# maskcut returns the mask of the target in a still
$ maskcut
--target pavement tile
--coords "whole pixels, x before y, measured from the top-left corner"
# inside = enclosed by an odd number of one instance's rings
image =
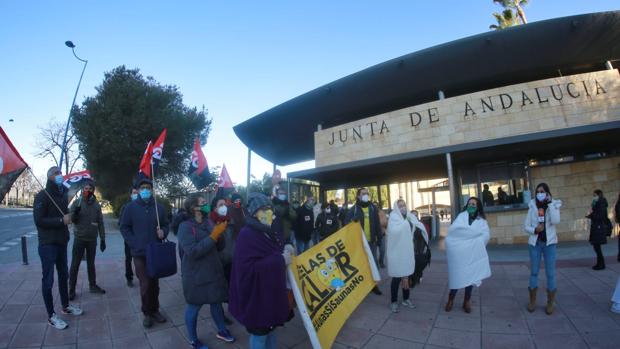
[[[480,332],[471,332],[436,328],[434,328],[431,333],[427,343],[433,345],[451,348],[467,349],[470,348],[480,348],[481,344],[481,337]]]
[[[96,341],[82,343],[78,343],[77,346],[78,349],[107,349],[112,348],[112,343],[111,339],[108,338],[108,339]]]
[[[179,332],[177,328],[169,328],[161,330],[152,332],[147,334],[148,339],[153,349],[187,349],[188,343],[185,339]]]
[[[0,312],[0,324],[18,324],[27,310],[29,306],[24,304],[6,304]]]
[[[338,335],[335,341],[347,347],[352,348],[362,348],[374,334],[370,331],[356,328],[345,324]]]
[[[14,334],[13,339],[9,347],[10,348],[31,347],[40,346],[43,341],[46,330],[48,326],[46,322],[45,323],[29,324],[20,324]]]
[[[46,307],[43,305],[30,305],[21,321],[23,323],[39,323],[47,320],[48,315],[47,314]]]
[[[77,345],[72,344],[70,345],[52,346],[43,346],[42,349],[73,349],[77,348]]]
[[[12,338],[14,333],[17,328],[17,324],[0,324],[0,348],[4,348],[8,346]]]
[[[390,337],[418,343],[425,343],[431,333],[433,326],[433,322],[423,320],[405,321],[397,320],[392,318],[387,321],[378,332],[379,334]]]
[[[144,330],[142,324],[142,317],[136,314],[118,315],[114,314],[109,317],[109,321],[111,333],[112,338],[117,339],[130,337],[138,335],[144,335]]]
[[[520,335],[498,334],[482,333],[482,349],[536,349],[533,342],[529,335]]]
[[[608,331],[617,331],[620,329],[620,325],[616,322],[609,316],[598,316],[594,317],[583,318],[579,317],[571,317],[570,319],[578,331],[584,334],[593,332]],[[620,342],[619,345],[620,348]]]
[[[78,328],[76,319],[68,319],[64,318],[70,326],[66,329],[62,330],[58,330],[49,326],[46,332],[45,337],[43,344],[47,346],[73,345],[77,344],[77,328]]]
[[[590,332],[583,335],[585,340],[591,349],[616,349],[619,347],[620,339],[620,332],[616,331],[605,331],[601,332]]]
[[[468,316],[456,315],[448,313],[439,314],[435,323],[433,327],[437,328],[450,329],[455,330],[472,331],[472,332],[481,330],[481,324],[479,318],[473,318]]]
[[[374,335],[363,348],[366,349],[383,349],[387,348],[394,349],[423,349],[425,344],[411,342],[396,338],[389,337],[380,335]]]
[[[575,333],[576,329],[568,318],[564,317],[555,317],[555,318],[547,316],[548,317],[530,318],[526,320],[530,329],[530,333],[535,334],[570,334]]]
[[[128,348],[135,349],[152,349],[145,335],[136,335],[135,333],[133,337],[129,337],[118,339],[113,336],[113,348],[124,349]]]
[[[30,305],[36,293],[36,291],[18,291],[20,292],[16,292],[7,300],[6,304],[23,304]]]
[[[490,316],[482,317],[482,332],[491,333],[516,334],[529,334],[529,330],[527,324],[524,317],[519,313],[509,317],[504,317]]]
[[[79,320],[78,329],[78,344],[89,342],[94,342],[103,341],[110,338],[110,330],[107,318],[89,319],[84,318]]]

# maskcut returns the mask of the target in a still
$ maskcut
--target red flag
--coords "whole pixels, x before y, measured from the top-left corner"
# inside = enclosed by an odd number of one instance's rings
[[[199,139],[196,137],[194,144],[194,149],[191,154],[191,158],[190,175],[194,172],[199,175],[202,174],[205,169],[208,169],[208,164],[205,156],[201,148]]]
[[[222,168],[218,183],[218,187],[228,189],[234,188],[233,182],[232,181],[224,164]]]
[[[150,140],[140,163],[139,172],[140,173],[141,173],[148,178],[151,178],[151,164],[153,153],[153,145],[151,141]]]
[[[0,201],[4,199],[4,197],[15,181],[28,166],[26,163],[17,151],[2,128],[0,126]]]
[[[74,186],[77,185],[81,184],[81,182],[88,179],[92,180],[92,177],[89,171],[90,170],[85,170],[73,173],[64,176],[64,180],[63,185],[67,188],[69,189]]]
[[[153,164],[153,169],[156,173],[157,172],[159,165],[160,162],[162,158],[163,154],[164,143],[166,138],[167,133],[167,129],[164,129],[156,141],[153,145],[152,152],[152,158],[151,160]]]

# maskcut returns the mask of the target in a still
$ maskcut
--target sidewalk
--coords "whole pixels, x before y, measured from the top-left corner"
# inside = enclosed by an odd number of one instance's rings
[[[447,267],[436,248],[433,263],[425,273],[423,283],[411,293],[416,309],[401,309],[400,313],[392,314],[389,309],[389,280],[385,277],[380,286],[384,296],[369,295],[348,321],[338,337],[334,348],[561,348],[617,348],[620,341],[620,316],[609,312],[609,301],[620,272],[620,263],[608,256],[606,270],[596,272],[590,269],[593,259],[585,243],[575,249],[588,258],[565,260],[558,263],[558,286],[557,307],[552,317],[544,314],[545,295],[539,291],[538,308],[532,315],[525,310],[529,272],[526,261],[492,263],[493,276],[472,294],[473,312],[466,315],[460,308],[463,292],[458,293],[454,310],[450,313],[443,312],[443,306],[447,297]],[[84,316],[69,318],[70,328],[63,331],[55,330],[46,324],[46,316],[40,291],[40,265],[33,255],[29,267],[14,263],[0,266],[0,348],[166,348],[188,348],[184,324],[184,302],[179,275],[161,280],[160,300],[162,311],[170,321],[147,330],[142,328],[138,287],[130,288],[125,285],[122,240],[118,233],[111,232],[108,237],[108,250],[97,258],[98,284],[108,291],[106,295],[90,295],[84,262],[81,269],[76,302],[85,310]],[[237,341],[230,345],[217,340],[207,306],[201,312],[198,328],[200,338],[212,348],[248,348],[246,331],[238,323],[230,328]],[[294,320],[278,331],[280,348],[311,348],[298,315]],[[512,255],[521,256],[524,245],[506,249]],[[611,240],[607,252],[615,252],[617,240]],[[544,272],[541,271],[540,289],[544,289]],[[564,250],[560,248],[557,255],[562,255]],[[493,260],[496,249],[491,250]],[[58,306],[57,293],[54,302]]]

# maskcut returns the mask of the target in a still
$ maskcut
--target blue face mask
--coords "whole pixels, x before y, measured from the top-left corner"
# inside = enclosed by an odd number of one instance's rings
[[[140,197],[145,201],[150,199],[152,194],[151,195],[151,190],[147,189],[141,189],[140,192]]]
[[[55,183],[59,186],[63,184],[64,179],[62,175],[56,175],[54,179]]]
[[[278,197],[279,200],[282,201],[286,201],[287,197],[285,194],[279,194]]]
[[[133,201],[137,199],[138,199],[138,194],[134,193],[132,193],[131,196],[131,200]]]

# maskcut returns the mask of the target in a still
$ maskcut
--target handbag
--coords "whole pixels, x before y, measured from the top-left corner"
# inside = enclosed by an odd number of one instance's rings
[[[162,278],[174,275],[177,271],[176,244],[167,240],[149,243],[146,248],[146,263],[147,275],[151,278]]]
[[[612,233],[612,228],[613,226],[611,220],[607,217],[605,217],[603,221],[603,228],[607,237],[610,237]]]

